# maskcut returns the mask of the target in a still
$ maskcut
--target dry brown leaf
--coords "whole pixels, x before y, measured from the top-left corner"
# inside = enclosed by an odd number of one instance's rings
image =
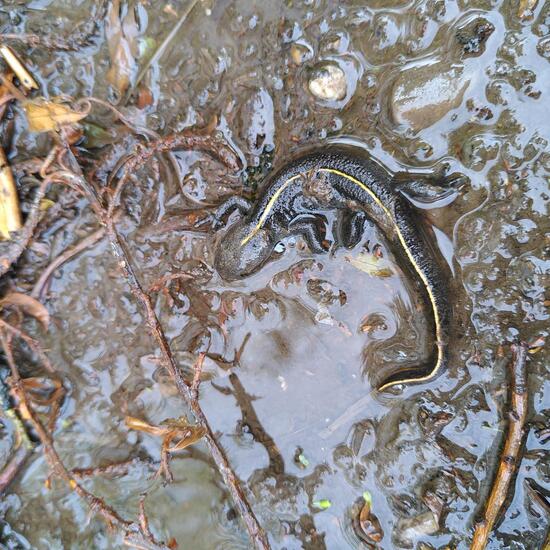
[[[37,319],[42,324],[45,329],[47,329],[49,324],[50,318],[49,314],[45,306],[35,299],[28,295],[16,292],[10,292],[5,297],[0,300],[0,308],[5,307],[15,307],[20,309],[25,313]]]
[[[65,104],[53,101],[41,100],[35,101],[27,101],[24,106],[28,122],[29,130],[33,132],[45,132],[58,130],[60,126],[74,124],[86,117],[89,110],[81,111],[76,111]]]
[[[123,95],[130,85],[130,80],[136,69],[136,58],[138,54],[138,44],[137,39],[139,32],[134,10],[130,8],[121,20],[121,6],[120,0],[115,0],[111,2],[107,18],[106,35],[111,62],[111,66],[107,74],[107,81],[114,86],[120,95]]]
[[[163,437],[163,441],[162,448],[163,452],[173,452],[181,450],[194,443],[203,437],[205,433],[203,428],[196,426],[190,425],[186,418],[172,419],[167,419],[161,426],[156,426],[134,417],[126,416],[125,421],[128,428],[157,436]],[[177,441],[171,445],[174,440]]]

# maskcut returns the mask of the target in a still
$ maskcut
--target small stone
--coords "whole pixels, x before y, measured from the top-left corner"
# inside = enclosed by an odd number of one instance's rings
[[[315,67],[312,71],[310,79],[308,84],[309,90],[315,97],[324,101],[340,101],[346,97],[347,91],[347,82],[345,73],[339,66],[333,63],[324,63]]]
[[[417,538],[424,535],[431,535],[436,533],[439,529],[439,523],[434,513],[429,511],[410,518],[402,518],[398,520],[396,528],[395,537],[401,546],[408,547],[412,547],[414,541]]]
[[[461,66],[450,67],[439,63],[405,71],[399,76],[393,87],[391,101],[392,118],[396,123],[409,126],[415,131],[429,127],[442,118],[450,111],[458,107],[462,102],[464,94],[470,82]]]

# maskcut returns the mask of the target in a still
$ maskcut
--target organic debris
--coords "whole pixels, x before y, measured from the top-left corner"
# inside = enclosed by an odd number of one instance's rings
[[[33,132],[39,132],[58,131],[61,126],[74,124],[86,117],[89,113],[89,109],[82,111],[77,111],[73,109],[66,104],[59,101],[52,101],[40,99],[33,101],[28,101],[24,103],[24,107],[27,117],[29,130]]]
[[[123,16],[121,13],[121,4],[120,0],[113,0],[110,4],[107,17],[106,35],[111,62],[111,66],[107,76],[107,80],[117,91],[119,96],[124,94],[128,88],[132,77],[135,73],[136,67],[136,59],[139,52],[137,39],[139,34],[139,30],[134,9],[130,7]]]
[[[373,252],[366,250],[361,251],[356,257],[348,256],[344,257],[351,265],[373,277],[385,278],[393,276],[392,264],[380,254],[379,249],[374,249]]]
[[[176,419],[166,419],[160,426],[153,425],[139,419],[133,417],[127,416],[124,421],[129,429],[140,431],[159,437],[163,437],[161,451],[161,464],[157,475],[163,475],[167,481],[173,481],[173,476],[169,467],[169,454],[182,450],[198,441],[205,435],[206,431],[203,427],[190,425],[187,418],[183,417]]]
[[[0,236],[6,239],[10,239],[10,233],[20,230],[22,226],[22,222],[16,186],[13,174],[10,168],[5,153],[0,145]]]
[[[365,491],[363,494],[364,505],[362,506],[356,523],[356,534],[363,540],[369,544],[377,544],[381,542],[384,536],[384,534],[379,521],[375,514],[372,511],[372,496],[369,491]]]
[[[32,76],[11,48],[6,45],[0,45],[0,53],[4,58],[10,68],[20,81],[23,86],[28,90],[39,89],[38,85]]]

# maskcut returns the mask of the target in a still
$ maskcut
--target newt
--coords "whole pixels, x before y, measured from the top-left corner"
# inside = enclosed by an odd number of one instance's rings
[[[432,354],[428,363],[412,367],[391,375],[381,382],[376,390],[383,391],[397,384],[428,381],[436,376],[448,362],[450,308],[447,280],[441,259],[435,257],[438,253],[421,228],[411,203],[404,194],[409,190],[422,189],[434,190],[448,189],[461,178],[439,179],[430,175],[392,174],[360,148],[340,145],[330,145],[319,151],[303,153],[268,178],[262,189],[260,199],[254,205],[240,196],[231,198],[218,209],[214,218],[218,224],[236,209],[244,216],[229,227],[218,242],[214,254],[214,266],[223,280],[232,281],[252,275],[278,253],[275,246],[290,235],[301,235],[313,253],[328,252],[322,234],[322,212],[335,208],[338,212],[337,237],[340,245],[351,247],[359,242],[364,224],[369,217],[376,216],[375,221],[389,238],[394,248],[400,249],[409,266],[409,271],[418,278],[430,308],[435,336]]]

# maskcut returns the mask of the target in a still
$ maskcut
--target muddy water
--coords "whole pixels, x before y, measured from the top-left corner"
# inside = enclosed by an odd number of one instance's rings
[[[542,2],[334,2],[321,0],[261,2],[249,1],[199,2],[174,40],[143,81],[152,101],[142,108],[120,107],[133,120],[163,134],[219,115],[219,128],[239,152],[246,170],[237,177],[198,153],[177,153],[185,193],[163,169],[142,171],[125,196],[126,215],[120,223],[139,274],[146,286],[165,273],[188,270],[195,278],[174,283],[156,299],[156,307],[180,366],[189,370],[198,352],[208,353],[200,401],[275,548],[355,548],[363,545],[353,522],[368,491],[382,532],[379,548],[468,548],[474,520],[487,496],[506,425],[507,364],[511,342],[548,337],[548,193],[550,121],[548,117],[550,4]],[[226,285],[211,268],[216,235],[202,227],[193,231],[182,229],[182,213],[236,194],[255,195],[265,175],[302,147],[321,145],[327,140],[354,140],[393,171],[462,173],[470,180],[454,194],[431,203],[411,196],[452,274],[453,358],[448,368],[431,382],[380,396],[370,391],[388,364],[403,367],[423,359],[432,341],[421,294],[375,224],[369,224],[356,248],[313,256],[299,238],[286,241],[283,255],[253,276],[234,285]],[[50,286],[47,303],[54,320],[46,341],[50,356],[64,376],[69,393],[55,437],[60,451],[69,466],[90,466],[137,456],[159,458],[159,440],[127,431],[123,417],[128,414],[156,423],[186,413],[161,367],[141,314],[104,242],[59,269]],[[139,494],[150,489],[146,503],[152,527],[161,538],[175,537],[182,548],[249,548],[249,543],[204,446],[199,444],[172,460],[176,482],[165,487],[138,463],[121,479],[98,478],[86,484],[127,517],[136,516]],[[114,548],[121,543],[95,518],[91,519],[77,497],[56,486],[45,489],[46,463],[37,455],[4,505],[7,520],[33,548]],[[530,483],[550,490],[548,440],[543,434],[550,410],[547,349],[543,346],[529,358],[529,430],[510,504],[491,541],[489,548],[538,549],[547,532],[548,519],[529,491]],[[96,96],[115,102],[120,99],[106,80],[110,53],[102,24],[88,45],[73,53],[27,48],[46,95]],[[1,31],[67,34],[94,9],[92,2],[35,1],[24,6],[14,1],[0,7]],[[21,289],[30,288],[39,268],[96,226],[83,201],[70,206],[72,214],[43,234],[48,253],[29,252],[16,282]],[[174,25],[186,2],[174,2],[164,11],[150,2],[135,2],[140,44],[159,44]],[[333,97],[314,97],[308,84],[328,62],[344,77],[345,92]],[[16,118],[14,160],[44,153],[44,141],[27,133],[23,117]],[[386,261],[383,275],[369,272],[375,245]],[[443,511],[435,523],[428,506],[435,493]],[[110,115],[98,113],[93,121],[108,128]],[[126,151],[123,144],[112,154],[115,159]]]

